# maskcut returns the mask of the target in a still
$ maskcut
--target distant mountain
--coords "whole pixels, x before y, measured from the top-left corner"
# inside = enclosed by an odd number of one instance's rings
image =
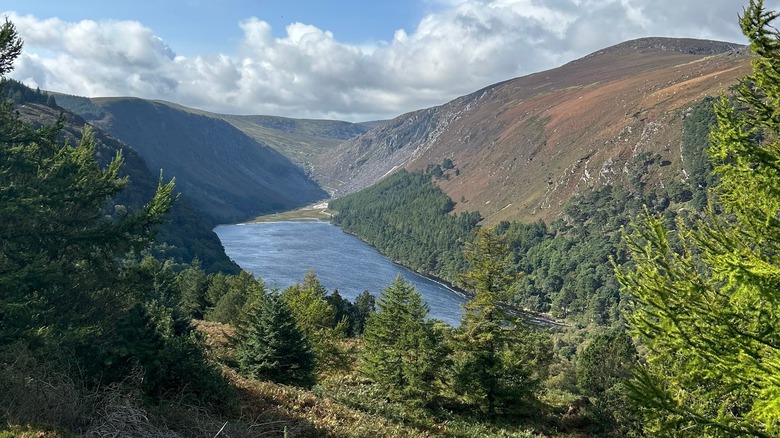
[[[225,253],[221,243],[211,227],[192,205],[186,197],[181,197],[174,205],[166,223],[159,226],[154,251],[163,258],[172,258],[177,261],[189,263],[198,258],[206,272],[238,273],[239,268]],[[157,186],[159,173],[150,171],[141,157],[133,150],[100,130],[95,130],[95,136],[97,143],[97,158],[99,163],[106,164],[121,150],[124,162],[122,174],[128,177],[129,181],[124,191],[114,200],[118,203],[112,208],[132,210],[139,208],[151,199]],[[29,101],[18,102],[17,111],[24,121],[37,125],[50,125],[56,123],[60,116],[64,117],[63,138],[75,143],[79,138],[86,122],[80,117],[48,103]]]
[[[90,122],[127,144],[140,154],[152,170],[162,169],[166,177],[175,176],[178,189],[188,196],[196,207],[210,218],[213,224],[246,220],[258,214],[295,208],[327,197],[327,193],[308,177],[305,171],[273,148],[250,137],[224,120],[183,110],[166,103],[133,98],[97,98],[83,104],[82,112],[91,118]]]
[[[666,182],[685,180],[687,175],[681,152],[682,121],[691,105],[707,96],[717,96],[750,71],[748,50],[738,44],[689,39],[645,38],[616,45],[554,69],[499,83],[439,106],[402,115],[342,144],[324,155],[314,168],[314,177],[337,196],[354,192],[369,186],[398,169],[416,170],[451,160],[456,168],[437,183],[456,203],[456,212],[480,211],[489,223],[516,219],[528,221],[554,218],[571,196],[606,185],[627,183],[636,160],[654,157],[641,165],[648,167],[643,184],[659,186]]]
[[[365,133],[371,128],[382,123],[381,121],[358,123],[330,120],[296,119],[283,117],[263,115],[233,115],[213,113],[164,102],[171,107],[195,114],[203,115],[228,122],[259,143],[270,146],[283,154],[296,164],[310,172],[314,162],[318,161],[320,156],[347,140]]]

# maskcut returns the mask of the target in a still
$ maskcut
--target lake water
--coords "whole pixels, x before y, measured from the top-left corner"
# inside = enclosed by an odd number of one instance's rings
[[[354,236],[345,233],[332,224],[324,222],[271,222],[252,224],[220,225],[214,230],[219,237],[227,254],[243,269],[263,279],[266,285],[283,289],[293,284],[301,282],[308,269],[313,269],[321,283],[330,291],[337,289],[342,297],[352,300],[365,289],[376,296],[400,274],[416,287],[430,307],[429,317],[441,320],[454,326],[458,325],[462,312],[461,305],[467,300],[463,296],[445,286],[413,272],[396,264]]]

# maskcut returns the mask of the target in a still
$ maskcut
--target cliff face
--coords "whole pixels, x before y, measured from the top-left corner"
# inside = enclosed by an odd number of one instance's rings
[[[597,52],[558,68],[503,82],[454,100],[444,105],[405,114],[346,142],[324,155],[314,168],[314,176],[337,197],[369,186],[397,169],[418,170],[451,158],[458,171],[438,183],[456,203],[456,211],[480,211],[489,223],[517,219],[529,221],[554,218],[571,195],[607,184],[624,183],[629,177],[631,164],[640,153],[649,152],[662,157],[649,170],[646,184],[655,185],[686,177],[680,149],[682,122],[690,105],[707,96],[718,96],[750,71],[748,52],[743,46],[719,42],[684,39],[650,38],[626,42]]]

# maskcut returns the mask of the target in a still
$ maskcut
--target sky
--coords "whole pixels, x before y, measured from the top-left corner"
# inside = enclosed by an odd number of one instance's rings
[[[737,22],[748,0],[271,0],[141,0],[129,1],[83,0],[1,0],[0,12],[14,23],[25,45],[10,77],[40,89],[89,97],[128,96],[165,100],[212,112],[358,121],[388,119],[410,111],[438,105],[498,82],[553,68],[606,47],[634,38],[657,36],[697,38],[746,43]],[[778,11],[780,0],[765,1],[765,8]]]

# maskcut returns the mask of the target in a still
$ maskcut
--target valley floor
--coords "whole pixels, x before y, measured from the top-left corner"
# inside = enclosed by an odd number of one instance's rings
[[[320,221],[329,221],[332,216],[333,212],[328,209],[328,200],[310,205],[294,210],[268,214],[259,216],[247,222],[250,223],[276,222],[279,221],[309,221],[313,220]]]

